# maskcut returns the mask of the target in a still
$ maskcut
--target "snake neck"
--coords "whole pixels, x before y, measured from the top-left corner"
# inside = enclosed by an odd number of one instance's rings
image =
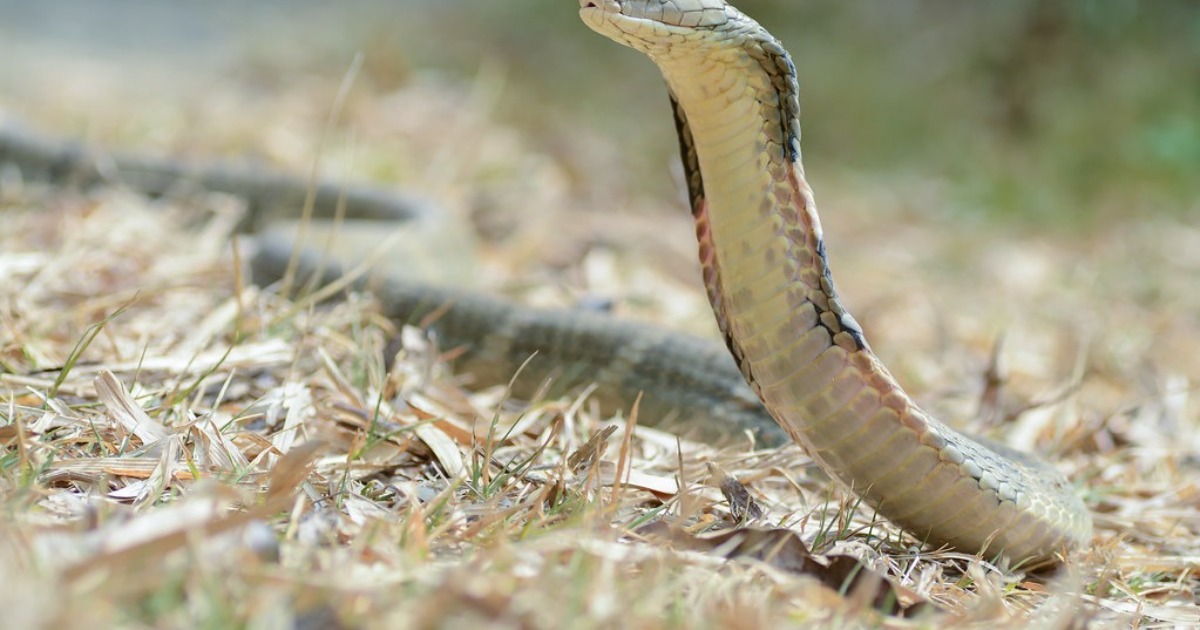
[[[805,365],[833,347],[847,361],[852,354],[875,370],[881,370],[857,323],[838,299],[826,256],[821,226],[801,162],[798,87],[792,62],[778,41],[760,29],[747,29],[741,47],[726,47],[711,54],[656,59],[670,88],[693,211],[706,289],[721,331],[745,378],[763,396],[797,378],[797,365]],[[888,377],[882,388],[904,394]]]

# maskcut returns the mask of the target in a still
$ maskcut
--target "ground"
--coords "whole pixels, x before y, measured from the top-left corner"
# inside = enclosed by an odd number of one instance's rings
[[[471,383],[417,329],[396,330],[370,294],[319,303],[248,285],[237,263],[253,242],[231,236],[239,201],[218,194],[180,202],[148,199],[115,186],[79,191],[26,182],[12,169],[0,170],[0,572],[4,624],[11,626],[163,626],[606,627],[1047,625],[1124,624],[1157,627],[1197,624],[1199,413],[1190,393],[1200,376],[1199,230],[1188,211],[1107,213],[1104,220],[1050,228],[958,213],[951,185],[941,178],[810,168],[842,294],[886,363],[923,405],[953,423],[1048,457],[1076,484],[1096,518],[1096,538],[1059,572],[1034,574],[952,552],[922,549],[827,481],[796,446],[768,450],[695,444],[626,420],[596,415],[584,395],[523,405],[506,399],[503,383]],[[587,128],[551,141],[494,111],[508,71],[486,66],[472,79],[411,69],[394,82],[368,62],[274,76],[274,60],[245,65],[178,101],[153,84],[172,79],[151,66],[132,89],[128,64],[29,45],[38,71],[4,75],[0,117],[101,146],[202,159],[243,154],[294,172],[373,180],[427,196],[473,229],[477,270],[467,282],[534,305],[563,306],[598,297],[613,301],[618,315],[712,335],[695,265],[691,228],[677,198],[630,175],[619,141]],[[756,519],[718,488],[731,475],[764,514]],[[842,580],[845,558],[886,582],[878,597],[872,579]],[[385,371],[384,346],[399,333],[405,341],[402,359]],[[664,158],[657,179],[673,177]]]

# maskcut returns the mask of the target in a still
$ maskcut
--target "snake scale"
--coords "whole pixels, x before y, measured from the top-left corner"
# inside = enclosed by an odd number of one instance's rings
[[[659,66],[669,88],[692,205],[706,289],[728,350],[708,341],[587,311],[548,311],[521,307],[497,298],[393,276],[371,284],[389,316],[401,322],[427,324],[445,347],[460,347],[459,367],[484,383],[504,382],[532,355],[514,386],[518,393],[531,393],[550,377],[563,388],[595,382],[597,400],[607,409],[625,408],[643,392],[642,418],[674,420],[674,428],[711,440],[752,432],[761,444],[779,445],[791,437],[827,472],[923,542],[1034,564],[1051,563],[1091,539],[1091,516],[1066,480],[1051,466],[1012,449],[971,439],[922,412],[872,353],[862,330],[838,299],[826,259],[824,238],[800,159],[799,104],[795,68],[780,43],[755,22],[722,0],[579,0],[581,17],[590,28],[648,55]],[[316,217],[334,217],[341,206],[350,220],[417,224],[432,220],[436,212],[420,200],[373,187],[337,185],[240,165],[195,165],[162,158],[99,152],[12,126],[0,126],[0,173],[15,168],[21,178],[83,187],[114,182],[151,195],[172,195],[184,190],[218,191],[242,197],[247,208],[246,230],[261,232],[251,269],[256,282],[268,283],[281,278],[296,248],[293,243],[262,228],[277,216],[294,216],[307,201]],[[303,251],[298,264],[301,275],[337,275],[312,251]]]

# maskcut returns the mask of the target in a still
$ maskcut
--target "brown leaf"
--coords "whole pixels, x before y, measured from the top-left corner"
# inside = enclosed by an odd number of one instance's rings
[[[719,479],[720,490],[730,506],[732,517],[739,523],[745,523],[761,518],[764,513],[760,506],[754,501],[746,487],[735,477],[716,464],[710,462],[706,464],[709,474]]]
[[[846,555],[830,556],[828,565],[817,574],[824,584],[842,593],[853,602],[857,602],[864,607],[868,606],[887,615],[907,616],[927,610],[932,606],[913,591],[895,584],[880,573],[865,566],[856,558]]]
[[[314,440],[294,446],[290,451],[280,458],[270,471],[268,477],[268,490],[266,503],[274,504],[279,498],[290,497],[295,489],[308,477],[310,466],[317,453],[325,445],[320,441]]]
[[[649,538],[667,538],[692,550],[708,552],[728,559],[745,558],[760,561],[780,570],[813,576],[826,586],[843,595],[851,605],[857,604],[864,608],[868,607],[887,615],[907,616],[927,609],[931,606],[912,590],[896,585],[883,574],[869,568],[852,556],[840,555],[824,559],[813,556],[798,534],[792,530],[780,528],[742,528],[694,536],[677,529],[661,525],[638,532]]]
[[[571,470],[576,472],[590,465],[602,456],[607,447],[607,440],[617,429],[617,425],[611,425],[603,428],[593,434],[586,443],[570,454],[568,458],[568,466]]]
[[[749,558],[761,561],[779,569],[795,573],[813,574],[823,568],[812,555],[797,533],[789,529],[775,528],[740,528],[720,532],[700,535],[695,537],[700,546],[707,546],[711,551],[729,559],[740,558]]]

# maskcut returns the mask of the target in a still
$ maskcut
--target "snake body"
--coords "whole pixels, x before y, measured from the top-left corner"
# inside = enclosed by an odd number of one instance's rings
[[[532,309],[492,296],[429,282],[411,271],[418,262],[409,257],[388,261],[383,278],[370,277],[356,284],[378,294],[384,313],[397,322],[428,327],[443,348],[457,353],[456,368],[482,384],[512,383],[514,395],[529,397],[551,382],[550,395],[597,383],[592,397],[606,413],[627,410],[638,395],[642,396],[640,420],[711,442],[726,442],[752,434],[761,446],[779,446],[789,440],[743,381],[727,350],[708,340],[587,310]],[[247,164],[193,164],[169,158],[98,150],[12,124],[0,124],[0,212],[3,208],[9,181],[37,181],[85,189],[100,184],[123,186],[148,195],[185,197],[192,192],[220,192],[240,198],[246,208],[242,230],[256,235],[256,252],[250,264],[251,278],[263,287],[282,278],[298,253],[297,276],[305,281],[318,274],[333,279],[341,272],[318,251],[293,242],[292,234],[274,230],[280,219],[294,218],[307,203],[315,219],[329,219],[343,209],[347,227],[359,224],[384,235],[399,225],[418,233],[422,240],[446,228],[443,211],[421,198],[381,188],[308,179]],[[6,169],[15,169],[18,178],[7,177]],[[402,273],[386,273],[398,266]]]
[[[580,0],[581,17],[593,30],[647,55],[661,69],[670,93],[691,200],[706,288],[717,321],[740,371],[773,417],[824,469],[909,532],[928,542],[1034,564],[1052,562],[1057,554],[1087,543],[1091,536],[1091,516],[1068,482],[1053,468],[1010,449],[981,444],[928,415],[905,392],[871,350],[859,325],[843,306],[834,287],[816,206],[801,163],[798,89],[795,68],[783,46],[760,25],[722,0]]]
[[[836,296],[813,198],[800,162],[799,108],[794,67],[783,47],[758,24],[720,0],[580,0],[581,16],[594,30],[641,51],[657,63],[669,86],[691,198],[707,292],[729,350],[707,341],[586,311],[552,311],[524,308],[496,298],[393,276],[372,283],[388,315],[401,322],[428,325],[445,348],[460,348],[459,367],[483,383],[503,383],[524,363],[514,388],[519,395],[532,393],[550,377],[563,387],[598,382],[596,397],[607,410],[623,409],[643,393],[641,419],[676,418],[674,428],[711,440],[752,432],[761,444],[777,445],[793,437],[823,469],[924,542],[1040,564],[1090,540],[1090,515],[1065,479],[1051,466],[1005,447],[974,441],[928,416],[905,393],[871,351],[861,329]],[[437,213],[425,202],[387,190],[322,182],[241,165],[193,165],[169,159],[98,151],[0,124],[0,200],[14,167],[19,178],[82,186],[113,182],[156,196],[196,189],[241,196],[247,208],[246,230],[260,234],[251,272],[260,285],[279,279],[288,267],[296,244],[270,232],[272,216],[292,216],[308,204],[318,217],[334,217],[343,206],[347,219],[409,224],[436,223]],[[305,251],[298,262],[301,275],[332,274],[318,255]]]

